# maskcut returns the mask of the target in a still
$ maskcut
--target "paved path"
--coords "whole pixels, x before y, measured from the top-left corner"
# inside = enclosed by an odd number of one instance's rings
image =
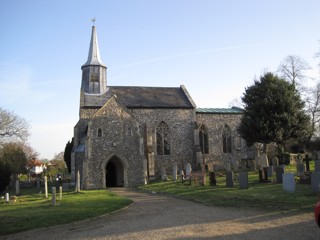
[[[134,200],[134,204],[129,207],[115,213],[90,220],[48,228],[37,229],[1,238],[0,239],[21,239],[25,240],[32,239],[78,239],[82,240],[93,239],[140,239],[183,239],[187,240],[192,239],[270,239],[274,240],[281,239],[299,240],[304,239],[320,239],[320,229],[316,225],[313,218],[313,213],[285,214],[272,214],[254,210],[230,208],[226,208],[207,206],[189,201],[169,197],[157,194],[138,192],[133,190],[123,188],[121,189],[111,189],[116,193]]]

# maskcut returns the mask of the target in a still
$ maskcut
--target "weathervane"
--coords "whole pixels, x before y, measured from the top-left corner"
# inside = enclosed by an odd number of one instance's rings
[[[92,24],[95,25],[95,21],[96,21],[95,17],[90,20],[94,23]]]

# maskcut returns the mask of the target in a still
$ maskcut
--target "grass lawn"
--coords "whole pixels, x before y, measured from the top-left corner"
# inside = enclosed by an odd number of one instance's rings
[[[64,192],[61,200],[57,200],[57,205],[53,206],[51,202],[51,194],[47,200],[43,194],[35,193],[35,188],[32,189],[22,189],[21,195],[17,197],[16,203],[5,203],[3,198],[0,201],[0,235],[4,235],[8,234],[36,228],[45,227],[82,220],[112,212],[128,205],[132,202],[131,200],[117,196],[106,190],[101,190],[81,191],[80,193],[70,192]],[[57,194],[57,198],[59,199],[59,194]]]
[[[218,206],[222,206],[242,208],[256,208],[274,212],[275,211],[313,211],[315,204],[319,198],[318,194],[312,192],[311,185],[303,184],[296,184],[295,192],[292,193],[283,191],[282,184],[275,184],[275,172],[273,177],[269,178],[273,182],[265,183],[259,183],[259,177],[258,172],[248,172],[249,185],[249,189],[239,189],[238,181],[235,181],[235,186],[232,188],[226,188],[226,178],[224,173],[220,172],[217,178],[217,186],[209,186],[209,177],[207,176],[207,186],[194,186],[194,182],[190,186],[188,182],[182,183],[180,178],[176,181],[169,180],[165,182],[155,182],[151,184],[139,187],[142,190],[151,191],[168,194],[199,202]],[[286,167],[286,172],[295,172],[295,166],[290,165]],[[313,169],[313,163],[310,168]]]

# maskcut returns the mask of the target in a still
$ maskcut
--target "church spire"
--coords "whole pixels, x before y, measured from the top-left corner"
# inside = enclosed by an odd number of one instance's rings
[[[82,68],[89,65],[100,65],[104,67],[106,67],[102,62],[100,55],[96,30],[95,26],[93,24],[92,29],[91,40],[90,42],[88,58],[86,62],[82,67]]]
[[[100,57],[100,53],[99,51],[97,35],[95,25],[92,26],[91,40],[90,42],[88,58],[85,64],[81,66],[82,72],[82,80],[81,89],[84,93],[95,94],[104,94],[106,91],[106,81],[107,83],[106,75],[106,71],[107,67],[103,63]]]

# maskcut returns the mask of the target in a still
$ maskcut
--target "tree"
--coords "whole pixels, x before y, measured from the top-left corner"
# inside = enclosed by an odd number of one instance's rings
[[[24,141],[28,138],[29,134],[29,126],[27,122],[22,118],[16,115],[12,112],[0,108],[0,144],[4,144],[6,142],[10,140],[20,140]]]
[[[293,84],[288,82],[269,72],[260,77],[260,80],[255,80],[254,84],[247,88],[242,98],[245,108],[244,112],[238,131],[242,138],[246,140],[247,144],[250,146],[257,142],[260,143],[267,144],[273,142],[282,147],[286,141],[293,138],[302,139],[306,138],[309,133],[310,127],[309,116],[303,111],[304,105],[301,99]]]
[[[68,143],[66,145],[64,153],[64,160],[66,163],[68,170],[69,173],[71,173],[71,154],[74,144],[74,138],[72,138],[71,143],[69,140]]]
[[[318,82],[317,85],[309,89],[309,93],[306,98],[307,110],[307,111],[311,118],[311,133],[310,138],[311,140],[312,136],[319,136],[320,138],[320,82]]]
[[[27,159],[25,154],[20,144],[14,143],[7,143],[3,145],[0,151],[0,177],[1,187],[0,191],[3,191],[8,185],[10,181],[10,177],[12,176],[15,178],[17,174],[21,173],[26,172],[26,167]]]
[[[287,80],[292,83],[292,84],[298,88],[301,83],[301,81],[305,79],[306,78],[305,71],[309,70],[310,68],[309,64],[299,56],[293,55],[288,55],[283,61],[280,65],[278,69],[278,71],[281,75],[281,77]]]

